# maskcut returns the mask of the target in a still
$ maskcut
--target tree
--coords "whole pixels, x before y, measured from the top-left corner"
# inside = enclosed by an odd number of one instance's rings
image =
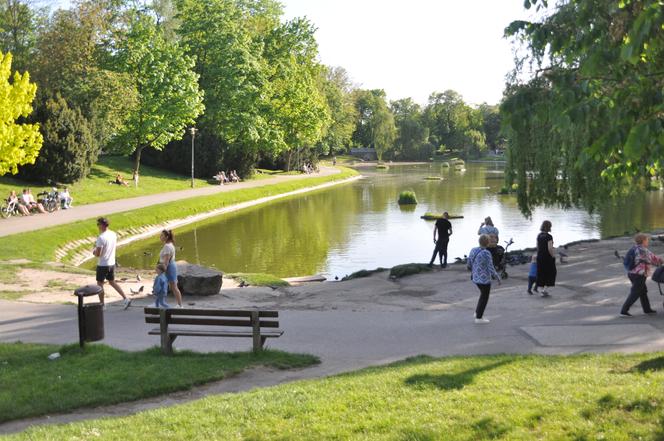
[[[478,110],[482,121],[482,130],[485,136],[487,146],[493,150],[505,148],[506,140],[501,131],[501,126],[502,122],[498,105],[489,105],[485,102],[479,106]]]
[[[357,118],[357,111],[355,108],[352,94],[353,86],[346,71],[340,67],[324,67],[321,72],[319,83],[319,87],[326,101],[331,120],[330,124],[319,143],[319,148],[321,153],[329,154],[344,151],[350,146]]]
[[[651,178],[661,177],[664,153],[664,97],[661,92],[664,81],[664,11],[661,0],[571,0],[557,5],[554,11],[537,22],[515,21],[506,29],[506,34],[527,45],[527,55],[518,61],[511,83],[506,91],[501,110],[510,139],[508,154],[510,179],[519,184],[518,197],[520,209],[530,215],[532,207],[542,204],[583,205],[591,209],[609,197],[623,194],[630,189],[647,187]],[[544,0],[526,0],[526,7],[547,5]],[[533,66],[534,76],[527,76],[526,68]]]
[[[81,179],[89,174],[92,165],[96,162],[100,150],[99,145],[94,138],[87,119],[83,117],[79,109],[71,108],[60,95],[48,99],[37,108],[34,116],[41,124],[41,130],[44,140],[39,156],[33,165],[21,167],[20,174],[28,179],[46,182],[72,183]]]
[[[30,82],[30,78],[27,72],[20,74],[16,72],[11,77],[12,58],[11,54],[0,54],[0,176],[10,172],[16,175],[19,165],[30,164],[34,163],[42,146],[43,138],[39,131],[39,124],[17,123],[17,120],[28,117],[32,111],[32,103],[35,97],[37,88],[35,84]]]
[[[111,140],[111,145],[115,151],[134,154],[134,171],[139,172],[141,153],[148,146],[160,151],[168,142],[181,137],[186,126],[192,124],[203,111],[203,96],[198,87],[198,76],[193,70],[194,60],[185,55],[177,43],[167,41],[152,17],[138,12],[125,37],[120,41],[115,56],[116,69],[132,78],[137,92],[137,105],[126,119],[122,128]]]
[[[394,115],[395,122],[397,130],[397,137],[395,141],[395,154],[404,159],[427,160],[432,156],[433,152],[432,146],[428,143],[429,129],[425,126],[420,106],[413,101],[411,97],[391,102],[391,110]]]
[[[424,111],[424,118],[429,129],[430,133],[430,139],[436,148],[443,146],[454,149],[464,149],[465,135],[467,131],[474,128],[471,123],[471,116],[472,110],[463,100],[460,94],[452,90],[448,90],[442,93],[435,92],[430,95],[428,103]]]
[[[12,53],[14,66],[18,70],[25,70],[29,68],[30,59],[33,54],[35,48],[37,36],[40,29],[46,20],[47,14],[44,9],[32,7],[31,2],[27,0],[0,0],[0,50]]]
[[[387,107],[380,107],[373,116],[372,127],[373,128],[372,139],[378,160],[381,161],[384,153],[389,149],[394,147],[394,141],[396,137],[396,129],[394,121],[394,117]]]

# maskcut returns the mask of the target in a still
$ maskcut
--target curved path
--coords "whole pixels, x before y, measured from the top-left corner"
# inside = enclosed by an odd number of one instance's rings
[[[298,180],[331,175],[340,173],[339,169],[331,167],[321,167],[320,172],[312,175],[286,175],[257,180],[253,180],[221,186],[212,185],[205,187],[116,200],[106,202],[75,206],[67,210],[61,210],[45,215],[35,215],[28,217],[14,217],[0,221],[0,237],[41,229],[73,222],[142,208],[163,203],[243,189],[261,187],[291,180]]]

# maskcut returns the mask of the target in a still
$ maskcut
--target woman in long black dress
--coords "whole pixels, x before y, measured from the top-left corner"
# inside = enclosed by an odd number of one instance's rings
[[[537,238],[537,276],[536,284],[540,291],[542,297],[549,297],[549,288],[555,286],[557,271],[555,261],[555,251],[553,245],[553,239],[550,233],[552,225],[550,221],[546,220],[542,223],[541,231]]]

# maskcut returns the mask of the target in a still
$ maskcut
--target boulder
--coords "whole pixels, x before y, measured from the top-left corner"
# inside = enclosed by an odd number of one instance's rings
[[[196,296],[204,296],[215,295],[219,293],[222,285],[222,281],[223,273],[219,271],[201,266],[184,262],[177,262],[178,278],[178,287],[183,295]]]

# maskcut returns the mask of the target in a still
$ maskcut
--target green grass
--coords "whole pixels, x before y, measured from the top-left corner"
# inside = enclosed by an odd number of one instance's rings
[[[235,274],[230,274],[227,276],[235,279],[239,282],[249,286],[262,286],[274,288],[290,286],[290,284],[286,281],[273,275],[261,273],[237,273]]]
[[[268,350],[256,355],[250,352],[226,353],[197,353],[182,351],[170,356],[163,356],[158,348],[137,352],[126,352],[101,345],[87,345],[84,353],[79,350],[78,345],[59,346],[14,343],[16,344],[0,344],[0,422],[32,416],[65,411],[86,406],[94,406],[124,402],[186,389],[215,380],[219,380],[253,366],[261,365],[282,369],[310,366],[320,361],[314,356],[302,354],[293,354]],[[49,353],[60,352],[62,358],[52,361],[47,358]]]
[[[389,169],[389,165],[385,164],[378,164],[374,167],[377,169],[385,170]]]
[[[4,290],[0,290],[0,299],[4,300],[13,301],[19,300],[21,298],[25,295],[31,293],[28,291],[24,291]]]
[[[46,287],[59,290],[69,291],[73,291],[80,287],[78,285],[72,284],[60,279],[53,279],[46,282]]]
[[[438,176],[428,176],[423,178],[424,180],[433,181],[441,181],[445,178]]]
[[[116,231],[147,225],[156,225],[167,221],[214,210],[226,206],[292,191],[325,183],[349,178],[359,173],[351,169],[343,168],[340,174],[291,181],[221,193],[158,205],[116,214],[109,216],[112,229]],[[55,259],[55,250],[71,241],[96,236],[98,233],[94,219],[91,219],[26,233],[17,234],[0,238],[0,260],[7,260],[18,257],[22,257],[37,262],[51,261]]]
[[[664,398],[661,391],[664,378],[664,353],[642,355],[506,356],[453,357],[438,359],[422,356],[390,365],[317,380],[305,381],[237,394],[217,395],[183,405],[144,412],[128,417],[88,421],[59,426],[37,427],[9,438],[19,440],[63,439],[134,440],[158,439],[163,440],[358,440],[467,441],[499,439],[508,441],[565,440],[658,441],[664,439]]]
[[[88,177],[74,184],[68,185],[75,205],[81,205],[159,193],[170,191],[184,190],[191,188],[191,181],[188,177],[163,170],[143,165],[140,169],[139,187],[135,188],[131,179],[133,167],[133,161],[127,157],[107,156],[102,156],[92,169]],[[43,190],[50,190],[51,186],[38,185],[11,177],[7,175],[0,178],[0,195],[4,196],[11,190],[19,190],[25,187],[30,187],[34,195]],[[119,172],[131,186],[127,187],[109,183]],[[195,179],[195,187],[209,186],[207,180]]]
[[[398,204],[401,205],[414,205],[418,203],[415,192],[413,191],[402,191],[399,195],[398,200]]]
[[[412,275],[418,274],[422,272],[430,272],[431,268],[426,264],[413,263],[398,265],[392,268],[391,267],[389,278],[396,279]]]

